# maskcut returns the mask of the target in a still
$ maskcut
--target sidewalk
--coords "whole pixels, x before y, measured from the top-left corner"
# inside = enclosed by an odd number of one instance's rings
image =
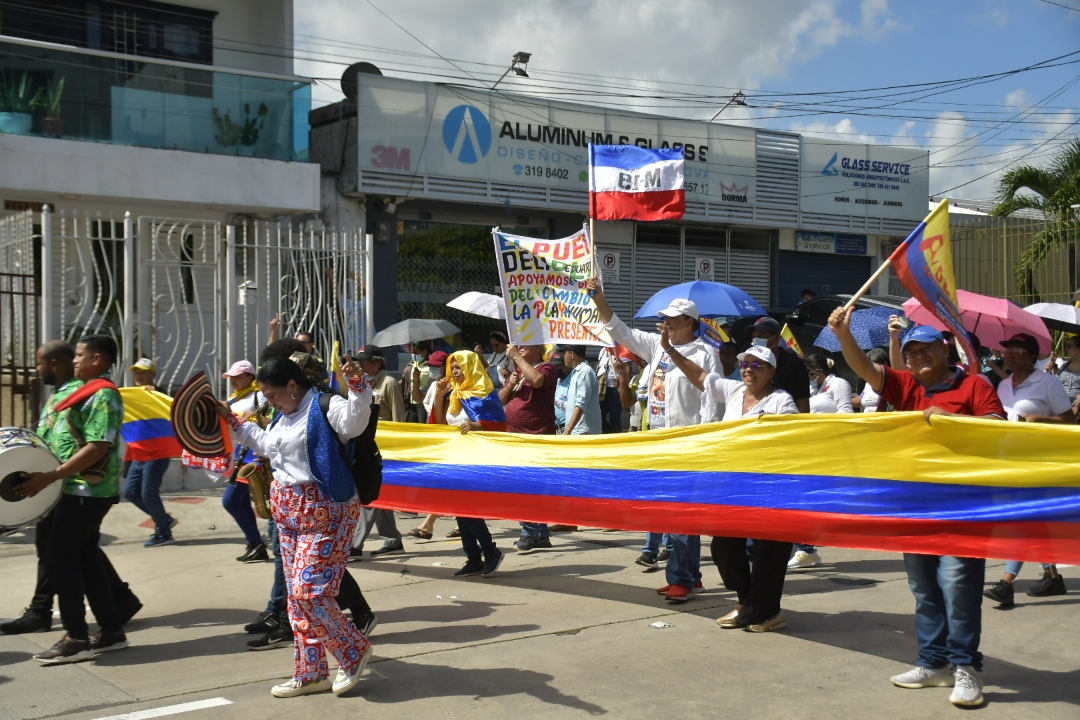
[[[349,566],[381,620],[372,638],[376,654],[362,683],[351,696],[275,700],[268,689],[292,672],[288,650],[246,652],[242,628],[265,606],[272,577],[272,564],[242,565],[233,559],[243,547],[241,536],[214,496],[171,496],[169,507],[181,520],[175,546],[147,549],[138,544],[148,535],[135,508],[123,503],[106,519],[110,559],[147,605],[127,629],[132,647],[83,664],[40,668],[29,656],[60,638],[59,622],[50,633],[0,638],[0,718],[15,720],[59,716],[92,719],[214,698],[232,703],[191,712],[189,718],[266,718],[285,712],[332,718],[377,714],[381,718],[468,717],[472,718],[609,716],[635,718],[728,716],[742,718],[939,718],[963,712],[950,706],[947,689],[902,690],[891,686],[888,677],[909,667],[916,658],[911,599],[899,555],[826,548],[821,553],[830,564],[819,570],[789,572],[784,602],[787,630],[763,635],[720,630],[714,622],[735,604],[708,560],[703,563],[705,592],[684,605],[670,605],[653,590],[664,584],[663,573],[643,573],[633,562],[641,545],[639,534],[591,530],[554,536],[552,551],[509,557],[496,577],[454,580],[449,576],[464,562],[459,543],[442,538],[453,522],[440,519],[433,541],[405,541],[409,554]],[[1042,600],[1025,596],[1038,568],[1024,568],[1015,610],[1004,612],[984,604],[987,700],[980,718],[1075,718],[1080,712],[1080,644],[1076,643],[1080,573],[1071,567],[1063,571],[1073,595]],[[29,597],[33,586],[34,551],[26,539],[0,545],[0,565],[6,585],[0,616],[16,615]],[[492,523],[499,546],[508,550],[517,534],[515,523]],[[997,579],[1003,564],[993,562],[987,578]],[[418,521],[399,516],[400,530]]]

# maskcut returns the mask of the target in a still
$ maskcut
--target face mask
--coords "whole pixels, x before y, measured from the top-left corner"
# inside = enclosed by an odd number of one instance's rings
[[[768,340],[763,338],[753,338],[752,345],[756,347],[768,347]]]
[[[430,367],[430,376],[432,380],[436,380],[440,379],[444,377],[445,371],[443,367]]]
[[[413,354],[412,357],[414,362],[418,364],[424,362],[424,358],[422,355],[418,354]]]

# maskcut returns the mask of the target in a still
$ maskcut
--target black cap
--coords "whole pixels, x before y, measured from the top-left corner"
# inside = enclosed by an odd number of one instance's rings
[[[489,333],[489,339],[494,339],[498,340],[504,344],[509,344],[509,339],[505,331],[498,330],[494,330]]]
[[[580,357],[584,357],[586,350],[586,346],[584,345],[561,344],[554,346],[556,350],[562,353],[569,352],[573,352]]]
[[[548,357],[547,362],[553,365],[564,365],[565,363],[562,349],[556,348],[550,353]]]
[[[773,318],[768,316],[764,316],[759,318],[753,325],[749,327],[748,331],[762,331],[776,335],[781,333],[781,327],[778,321]]]
[[[376,359],[385,360],[383,351],[380,347],[373,345],[368,345],[361,348],[356,354],[355,359],[359,361],[366,361]]]
[[[1039,345],[1037,339],[1032,335],[1025,333],[1017,333],[1002,342],[1002,347],[1004,348],[1013,346],[1022,348],[1032,355],[1038,358],[1039,352]]]

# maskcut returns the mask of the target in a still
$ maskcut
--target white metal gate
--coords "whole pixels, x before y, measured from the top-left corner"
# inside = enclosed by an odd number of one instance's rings
[[[36,411],[39,385],[36,381],[35,364],[35,352],[39,315],[36,299],[38,292],[37,268],[35,262],[35,241],[34,218],[31,210],[0,218],[0,426],[27,426],[32,424]]]
[[[31,346],[50,337],[74,341],[87,333],[111,334],[121,347],[121,373],[138,357],[148,356],[158,364],[158,384],[171,391],[202,369],[220,391],[226,390],[220,373],[237,359],[255,362],[270,336],[270,318],[280,315],[282,338],[304,331],[314,333],[318,353],[327,358],[336,339],[347,353],[356,351],[373,331],[365,288],[371,286],[371,238],[355,231],[293,227],[289,224],[248,220],[226,225],[212,220],[122,216],[87,213],[51,213],[47,206],[41,214],[42,256],[42,319],[40,337],[17,331]],[[11,263],[1,254],[0,273]]]

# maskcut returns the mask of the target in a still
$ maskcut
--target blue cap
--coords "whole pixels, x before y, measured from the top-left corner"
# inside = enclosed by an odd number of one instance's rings
[[[929,326],[919,325],[910,330],[903,340],[902,347],[906,347],[909,343],[914,342],[931,343],[935,342],[944,343],[945,339],[941,332],[934,328]]]

